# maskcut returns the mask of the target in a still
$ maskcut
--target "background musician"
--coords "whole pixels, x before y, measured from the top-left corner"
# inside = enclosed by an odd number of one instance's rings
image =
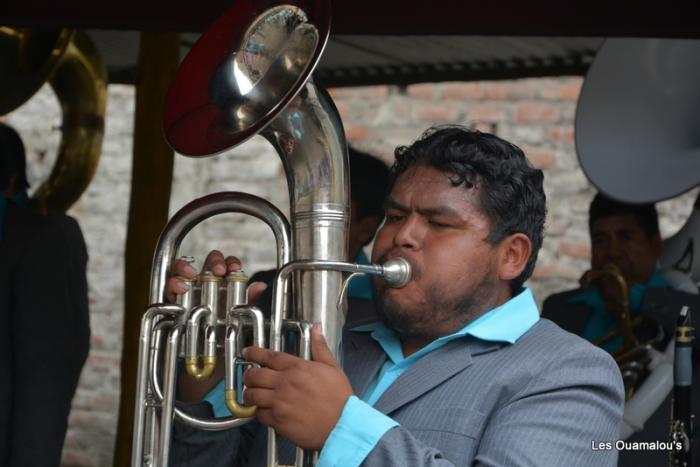
[[[543,317],[550,319],[563,328],[593,342],[617,330],[624,299],[628,299],[628,308],[632,319],[641,323],[634,327],[634,333],[640,342],[646,342],[657,335],[661,326],[666,336],[656,345],[661,351],[673,335],[678,315],[683,305],[690,305],[691,309],[700,310],[700,301],[697,296],[673,289],[657,266],[661,248],[657,211],[654,204],[627,204],[612,199],[598,193],[591,202],[589,212],[589,228],[591,243],[591,269],[582,275],[580,288],[555,294],[546,299],[543,306]],[[647,421],[642,431],[633,435],[629,441],[667,441],[672,398],[670,393]],[[621,451],[619,465],[661,465],[667,463],[668,451]],[[628,288],[628,293],[624,292],[613,276],[598,273],[611,263],[618,268]],[[623,346],[623,338],[619,336],[602,346],[613,353]],[[700,395],[697,384],[695,384],[696,394]]]
[[[62,213],[39,214],[28,202],[24,147],[18,134],[8,126],[0,124],[0,454],[0,466],[54,467],[59,465],[73,396],[88,353],[90,336],[86,274],[87,252],[80,228],[74,219]]]

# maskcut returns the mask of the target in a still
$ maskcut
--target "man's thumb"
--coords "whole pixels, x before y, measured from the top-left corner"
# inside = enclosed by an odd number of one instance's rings
[[[314,361],[323,363],[334,366],[338,366],[337,362],[328,346],[324,336],[323,336],[320,323],[314,323],[312,329],[312,357]]]

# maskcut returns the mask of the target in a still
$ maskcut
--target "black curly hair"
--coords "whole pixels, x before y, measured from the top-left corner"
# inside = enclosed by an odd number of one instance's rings
[[[399,176],[413,166],[420,164],[428,165],[449,174],[453,186],[463,185],[469,190],[479,185],[478,197],[480,208],[491,220],[491,229],[487,239],[494,245],[512,233],[524,233],[532,242],[532,253],[525,268],[520,275],[511,282],[511,292],[516,293],[531,275],[543,240],[546,214],[546,199],[543,189],[543,172],[531,165],[520,148],[494,135],[473,130],[457,125],[430,127],[411,146],[399,146],[395,151],[395,162],[391,169],[391,188]]]
[[[659,232],[658,214],[654,203],[649,203],[637,204],[624,202],[613,199],[601,193],[597,193],[591,202],[589,209],[589,231],[592,230],[592,226],[598,219],[612,216],[629,214],[633,216],[645,232],[648,238],[660,233]]]

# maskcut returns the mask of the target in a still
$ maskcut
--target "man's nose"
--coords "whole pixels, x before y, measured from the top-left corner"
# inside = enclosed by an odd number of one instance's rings
[[[615,238],[611,238],[608,245],[608,256],[612,259],[621,257],[623,253],[622,245],[620,241]]]
[[[409,215],[401,225],[394,238],[394,242],[395,246],[408,249],[414,250],[420,247],[426,230],[423,228],[419,219],[412,215]]]

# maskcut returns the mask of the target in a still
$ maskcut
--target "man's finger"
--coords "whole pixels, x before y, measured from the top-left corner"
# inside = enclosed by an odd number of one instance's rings
[[[272,407],[275,401],[275,391],[263,388],[256,388],[246,387],[243,392],[243,398],[245,405],[251,406],[254,405],[258,407],[258,409],[264,409]]]
[[[267,288],[268,287],[266,283],[257,281],[250,284],[247,289],[248,303],[254,305],[258,303],[262,295]]]
[[[253,388],[273,389],[278,386],[281,376],[279,371],[264,367],[262,368],[250,368],[245,371],[244,376],[244,383],[246,387]]]
[[[220,251],[216,250],[212,250],[207,256],[204,264],[203,269],[211,271],[218,276],[222,276],[226,274],[226,263],[223,255]]]
[[[273,415],[273,411],[271,409],[258,407],[256,413],[256,417],[261,424],[268,427],[274,427],[276,423],[276,419]]]
[[[181,260],[175,260],[172,265],[171,270],[171,275],[176,276],[180,276],[192,279],[197,275],[197,270],[190,264],[185,261]]]
[[[242,265],[241,260],[234,256],[229,256],[225,258],[226,267],[228,272],[238,271],[241,269]]]
[[[276,352],[269,349],[257,347],[245,347],[243,351],[244,358],[248,361],[256,363],[264,367],[270,368],[274,370],[285,370],[303,361],[299,358],[284,352]]]
[[[327,343],[322,333],[322,329],[320,323],[314,323],[312,329],[312,359],[315,361],[338,367],[338,364],[327,344]]]
[[[166,295],[166,300],[170,303],[174,303],[177,295],[183,294],[189,290],[189,286],[183,282],[180,278],[176,277],[170,277],[166,282],[166,289],[165,287]]]

